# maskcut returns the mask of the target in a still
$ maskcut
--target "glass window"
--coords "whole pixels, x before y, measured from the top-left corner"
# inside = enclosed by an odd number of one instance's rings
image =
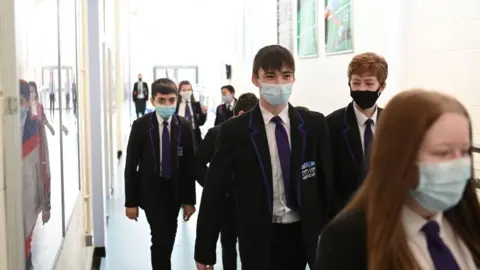
[[[19,96],[21,108],[20,116],[22,149],[22,206],[26,269],[52,269],[56,256],[61,245],[63,235],[79,192],[78,118],[76,112],[76,80],[77,76],[76,47],[76,0],[20,0],[16,2],[16,19],[17,61],[20,84]]]
[[[79,151],[78,120],[76,111],[77,93],[77,84],[76,80],[77,76],[76,37],[76,0],[63,0],[59,2],[60,19],[59,23],[60,29],[60,39],[61,89],[59,92],[58,118],[61,123],[62,138],[63,185],[65,213],[65,224],[68,225],[75,203],[78,199],[79,187]]]
[[[20,0],[17,4],[26,8],[16,8],[18,45],[17,60],[21,84],[20,90],[22,145],[22,193],[25,245],[25,257],[27,269],[51,269],[62,240],[62,217],[61,168],[60,127],[57,114],[59,85],[59,73],[53,67],[58,65],[57,0],[36,1],[32,0]]]

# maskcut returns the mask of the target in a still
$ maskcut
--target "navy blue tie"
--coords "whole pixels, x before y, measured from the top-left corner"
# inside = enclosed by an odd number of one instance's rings
[[[190,109],[189,103],[190,104],[187,100],[185,110],[185,118],[190,122],[191,122],[192,116]]]
[[[368,173],[370,156],[372,142],[374,137],[372,129],[373,121],[372,119],[368,119],[365,121],[364,142],[364,149],[363,154],[364,152],[363,161],[363,177],[366,177],[367,173]]]
[[[426,237],[428,250],[436,270],[461,270],[457,263],[453,255],[450,250],[440,237],[440,228],[438,223],[434,221],[430,221],[424,225],[421,230],[422,230]]]
[[[170,136],[168,128],[168,122],[164,120],[163,124],[162,141],[162,176],[168,179],[171,177],[171,172],[172,168],[171,163],[171,151]]]
[[[295,194],[294,190],[292,186],[291,175],[291,153],[290,146],[286,129],[284,128],[282,119],[278,116],[274,116],[271,121],[275,123],[275,135],[276,141],[281,167],[285,193],[287,207],[293,210],[298,210],[298,205],[296,202]]]

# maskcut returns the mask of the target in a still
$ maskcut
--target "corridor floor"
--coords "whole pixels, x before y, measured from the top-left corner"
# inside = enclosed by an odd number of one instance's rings
[[[116,179],[114,183],[114,190],[113,194],[107,201],[108,217],[106,257],[102,262],[101,267],[102,270],[146,270],[151,269],[150,262],[150,239],[149,226],[142,211],[137,222],[129,220],[125,217],[124,198],[124,182],[123,175],[124,161],[123,157],[119,164]],[[179,218],[177,236],[172,257],[172,266],[173,270],[196,270],[193,253],[194,255],[195,232],[197,217],[198,207],[196,212],[188,223]],[[217,262],[215,269],[222,270],[220,245],[218,245],[217,252]],[[201,187],[197,184],[197,202],[201,197]]]

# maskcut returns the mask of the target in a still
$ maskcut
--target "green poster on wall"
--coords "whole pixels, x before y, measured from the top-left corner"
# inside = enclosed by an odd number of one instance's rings
[[[317,0],[298,0],[297,5],[297,42],[298,54],[299,58],[309,58],[318,56],[318,40],[317,36],[318,30],[317,24],[318,20],[317,13]]]
[[[325,46],[327,55],[343,53],[348,53],[353,51],[352,29],[351,20],[351,0],[325,0],[325,10],[324,14],[325,22]]]

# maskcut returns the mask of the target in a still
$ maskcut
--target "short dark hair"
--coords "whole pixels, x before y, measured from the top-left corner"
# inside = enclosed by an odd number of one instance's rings
[[[231,85],[225,85],[221,87],[221,91],[223,89],[227,89],[229,92],[233,94],[234,92],[235,94],[235,90],[233,86]]]
[[[283,67],[289,68],[295,73],[295,62],[292,53],[287,49],[279,45],[271,45],[264,47],[258,51],[254,59],[253,68],[252,73],[257,76],[260,69],[262,69],[266,72],[270,70],[279,70]]]
[[[251,110],[257,105],[258,101],[258,99],[255,94],[251,93],[243,93],[238,99],[235,105],[233,110],[233,114],[236,116],[242,111],[246,112]]]
[[[310,111],[307,107],[301,106],[296,106],[295,109],[299,111],[308,112]]]
[[[160,78],[162,79],[158,79],[152,83],[151,87],[152,99],[153,97],[154,99],[157,94],[169,95],[167,94],[177,94],[177,87],[175,83],[171,80],[167,78]]]
[[[20,81],[19,79],[19,87],[20,97],[21,97],[28,101],[29,99],[30,101],[30,86],[25,80],[21,79]]]

